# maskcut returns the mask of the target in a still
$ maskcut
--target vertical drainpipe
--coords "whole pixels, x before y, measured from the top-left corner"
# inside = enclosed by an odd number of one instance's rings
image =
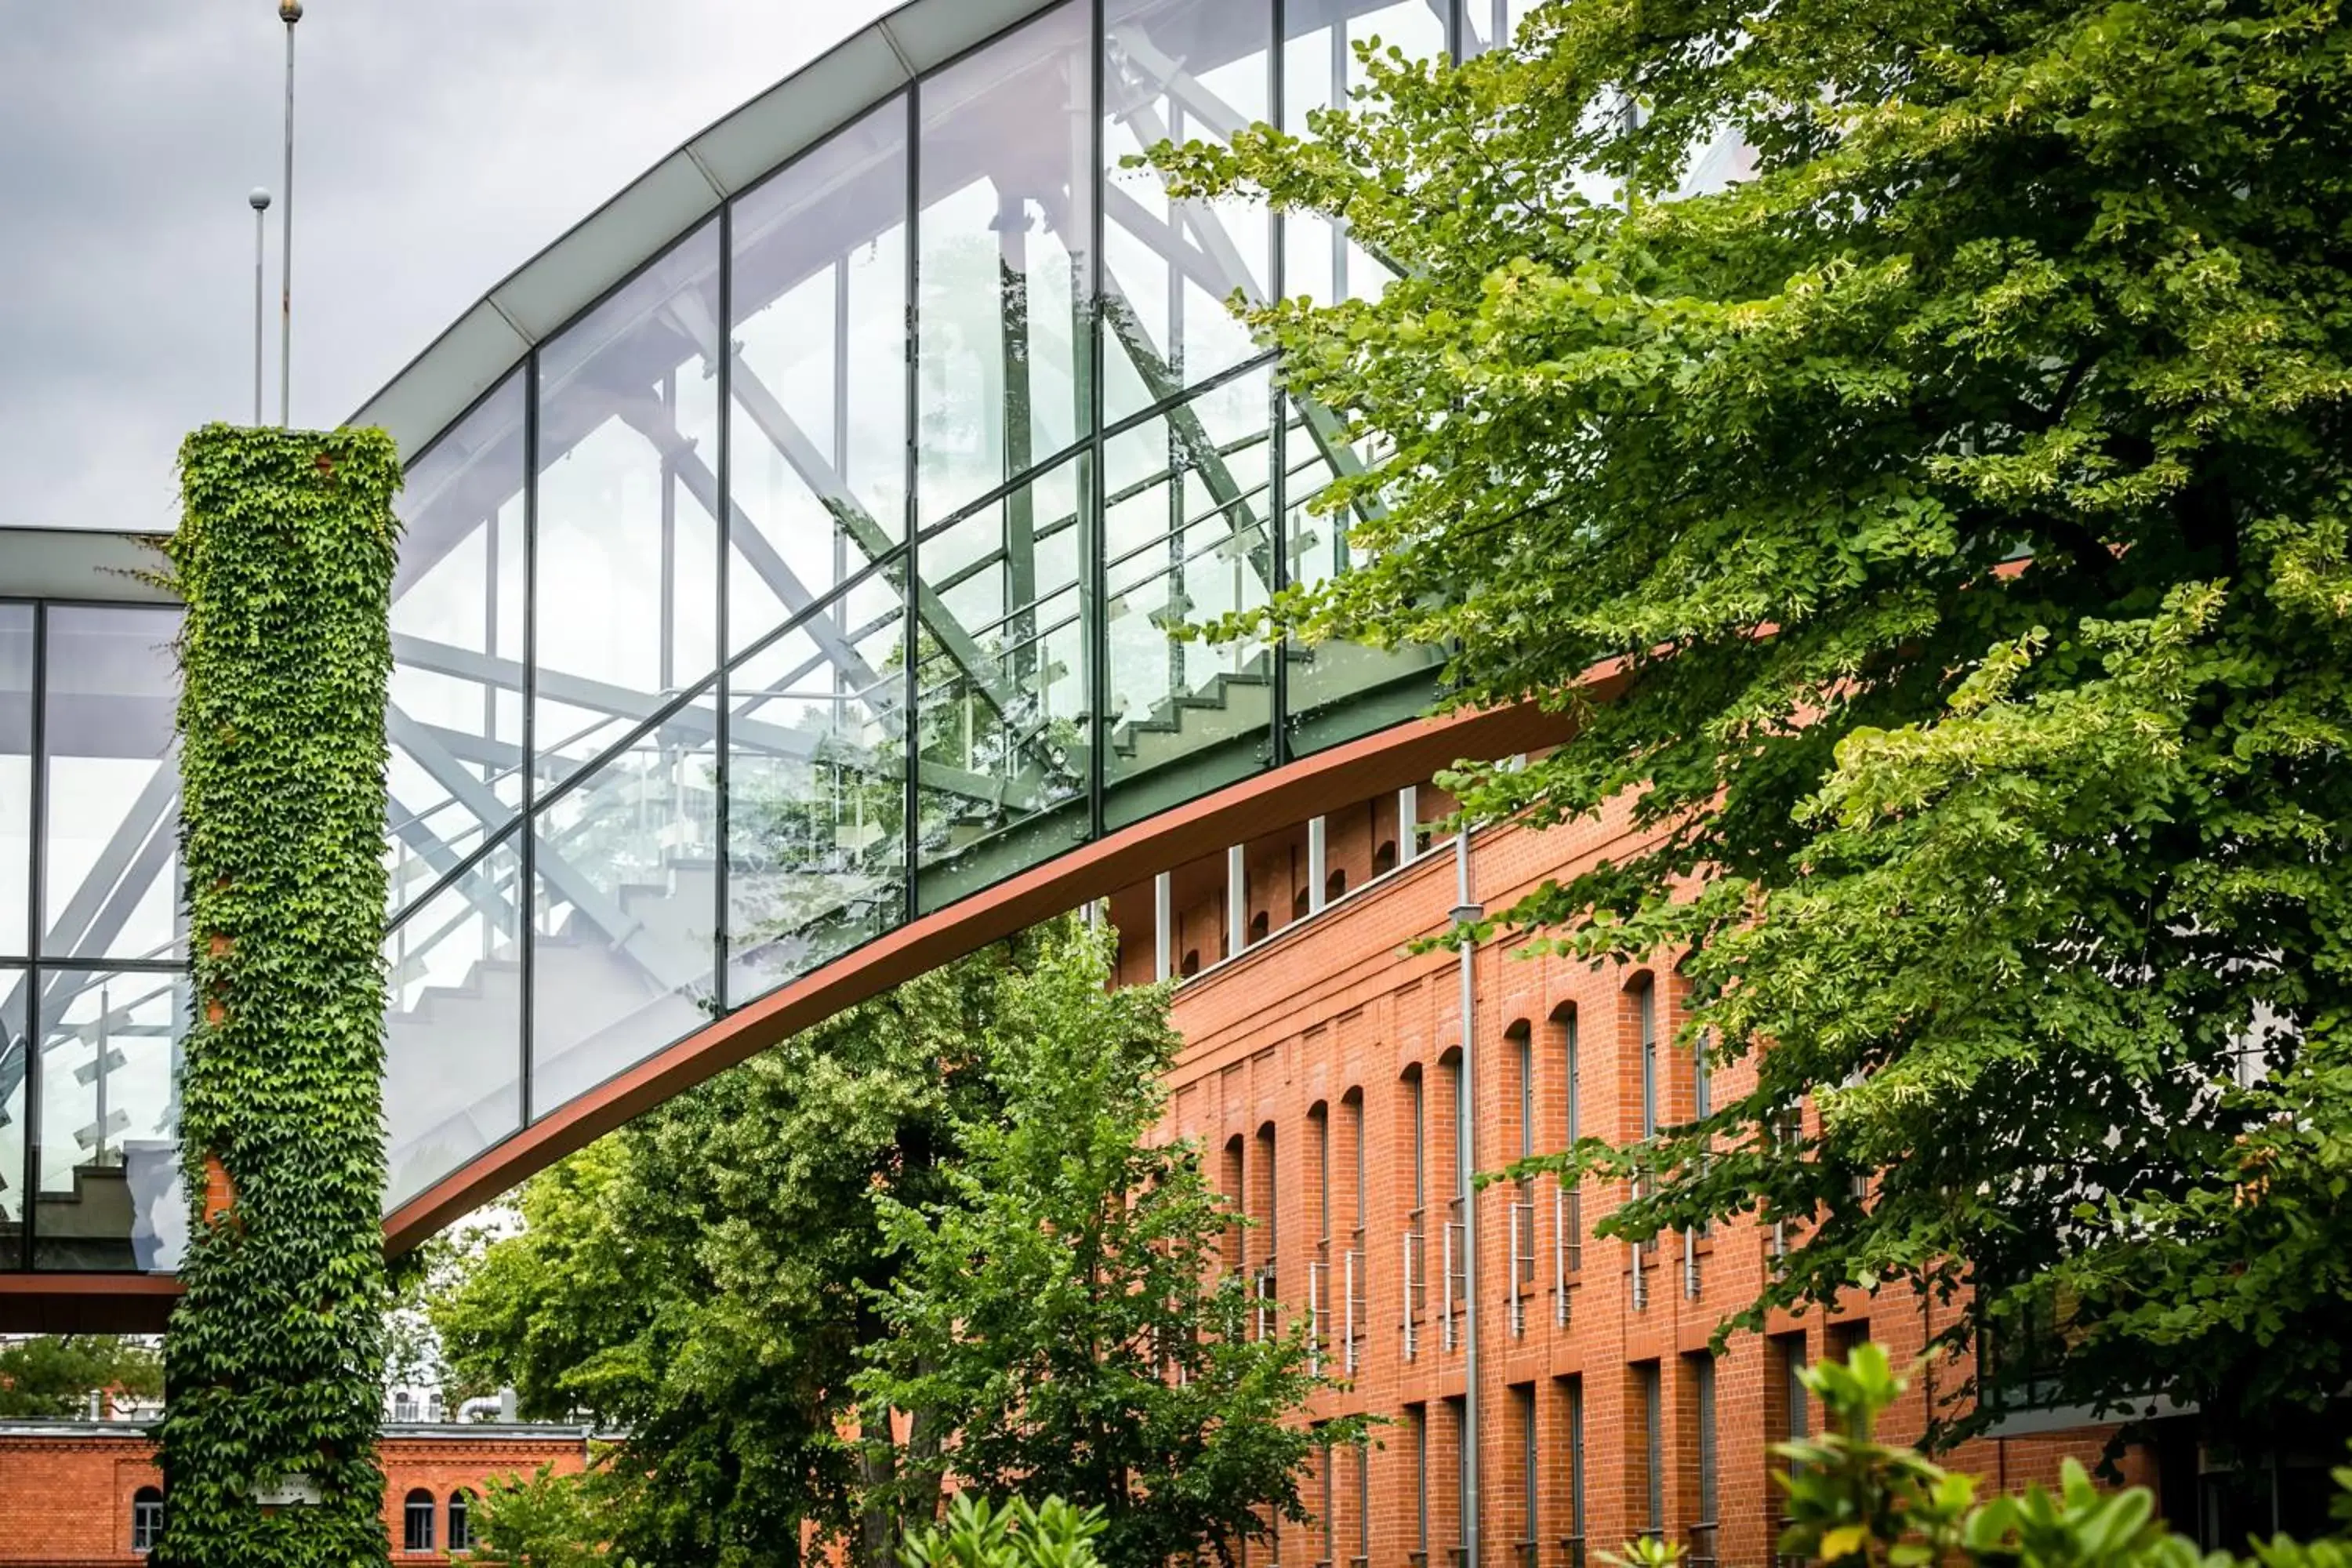
[[[1476,1187],[1472,1181],[1464,1194],[1465,1345],[1465,1373],[1463,1432],[1463,1539],[1469,1568],[1481,1568],[1481,1468],[1479,1462],[1480,1408],[1479,1256]],[[1461,1121],[1457,1131],[1457,1157],[1465,1172],[1475,1173],[1476,1079],[1474,1073],[1475,942],[1466,932],[1459,942]],[[1455,837],[1457,904],[1449,913],[1458,927],[1481,919],[1484,908],[1475,901],[1470,830],[1466,822]]]

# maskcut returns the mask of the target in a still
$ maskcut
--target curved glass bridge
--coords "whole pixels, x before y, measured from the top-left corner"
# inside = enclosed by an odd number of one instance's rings
[[[1479,731],[1398,725],[1429,705],[1435,669],[1425,653],[1184,642],[1177,629],[1350,568],[1353,515],[1309,513],[1317,490],[1367,461],[1328,412],[1286,396],[1224,300],[1376,291],[1384,267],[1330,224],[1171,198],[1128,157],[1164,138],[1221,138],[1258,119],[1296,127],[1355,85],[1357,40],[1468,53],[1516,21],[1520,0],[915,0],[688,143],[485,298],[361,413],[411,451],[393,635],[386,1214],[399,1246],[627,1115],[836,1006],[1025,923],[1319,805],[1315,791],[1391,787],[1481,747]],[[187,1016],[176,886],[169,605],[139,605],[131,580],[61,566],[91,543],[19,536],[1,549],[0,678],[5,862],[0,899],[0,1301],[40,1273],[171,1269],[185,1218],[173,1183],[174,1046]]]

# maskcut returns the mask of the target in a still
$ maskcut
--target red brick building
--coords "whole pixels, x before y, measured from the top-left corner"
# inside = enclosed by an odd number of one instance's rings
[[[122,1422],[0,1422],[0,1564],[7,1568],[81,1568],[87,1564],[136,1563],[143,1557],[160,1523],[161,1479],[152,1444],[139,1426]],[[583,1468],[591,1436],[585,1429],[539,1425],[387,1425],[378,1451],[387,1482],[383,1519],[395,1563],[439,1563],[466,1550],[473,1524],[469,1504],[488,1479],[532,1474],[543,1465],[567,1474]]]
[[[1768,1228],[1732,1224],[1643,1250],[1591,1235],[1622,1194],[1596,1184],[1565,1193],[1549,1178],[1470,1194],[1467,1176],[1595,1134],[1623,1142],[1692,1115],[1705,1094],[1737,1088],[1728,1068],[1710,1083],[1675,1042],[1681,1001],[1671,969],[1607,970],[1482,945],[1469,964],[1471,1097],[1462,1100],[1463,964],[1455,950],[1405,955],[1410,941],[1444,929],[1465,891],[1455,840],[1422,847],[1397,826],[1438,818],[1449,802],[1423,786],[1254,843],[1114,899],[1124,981],[1187,973],[1174,1013],[1187,1045],[1171,1085],[1171,1131],[1201,1142],[1223,1186],[1252,1220],[1231,1254],[1285,1319],[1309,1318],[1327,1366],[1351,1381],[1315,1414],[1368,1411],[1392,1418],[1370,1454],[1340,1453],[1307,1487],[1318,1525],[1283,1532],[1278,1562],[1403,1568],[1468,1562],[1465,1497],[1475,1497],[1480,1568],[1572,1568],[1649,1529],[1693,1543],[1694,1568],[1769,1563],[1779,1513],[1767,1448],[1808,1419],[1794,1370],[1869,1338],[1904,1364],[1952,1311],[1905,1294],[1862,1295],[1707,1353],[1718,1321],[1753,1298],[1776,1239]],[[1468,899],[1496,910],[1540,882],[1633,847],[1625,818],[1540,833],[1506,826],[1474,836],[1467,848]],[[1953,1461],[2001,1485],[2053,1475],[2063,1454],[2095,1455],[2106,1433],[2079,1429],[1969,1445]],[[1887,1427],[1899,1439],[1920,1432],[1931,1388],[1916,1385]],[[1464,1454],[1465,1429],[1481,1434],[1473,1468]],[[2147,1456],[2132,1455],[2134,1479],[2152,1475]]]

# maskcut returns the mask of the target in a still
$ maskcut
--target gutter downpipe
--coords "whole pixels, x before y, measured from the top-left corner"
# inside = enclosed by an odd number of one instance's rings
[[[1463,1542],[1468,1568],[1480,1568],[1482,1498],[1480,1455],[1481,1436],[1479,1303],[1479,1230],[1475,1182],[1476,1079],[1474,1075],[1475,940],[1465,932],[1459,941],[1461,1120],[1457,1131],[1457,1151],[1464,1179],[1465,1355],[1465,1363],[1463,1444]],[[1465,822],[1455,838],[1457,903],[1450,913],[1458,927],[1483,918],[1483,907],[1475,902],[1470,826]]]

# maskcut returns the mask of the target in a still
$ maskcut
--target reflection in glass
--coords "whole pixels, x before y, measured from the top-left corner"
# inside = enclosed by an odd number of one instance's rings
[[[522,674],[524,653],[524,377],[513,374],[408,468],[397,510],[404,524],[392,618],[395,647],[388,811],[389,908],[395,911],[425,895],[486,837],[510,823],[522,800]]]
[[[173,959],[182,946],[177,849],[178,789],[174,718],[179,681],[171,646],[179,627],[179,611],[144,607],[57,608],[47,611],[45,710],[44,952],[58,956]]]
[[[718,226],[708,222],[541,352],[533,742],[541,789],[551,789],[625,737],[670,697],[707,678],[717,659]]]
[[[1091,427],[1091,238],[1093,186],[1092,85],[1088,5],[1064,4],[927,80],[921,94],[919,406],[919,481],[921,517],[934,521],[1069,447]]]
[[[1294,0],[1285,7],[1283,128],[1301,136],[1311,133],[1307,117],[1315,110],[1347,107],[1349,92],[1369,79],[1355,47],[1377,39],[1382,51],[1398,47],[1408,58],[1427,58],[1444,53],[1447,40],[1444,0],[1392,0],[1387,4],[1365,4],[1363,0]],[[1330,221],[1302,214],[1287,215],[1284,225],[1285,292],[1327,304],[1347,298],[1376,298],[1394,273]]]
[[[0,605],[0,954],[24,954],[30,949],[28,927],[32,838],[32,714],[34,671],[35,610],[28,605]]]
[[[26,1089],[28,1045],[25,1026],[27,977],[22,970],[0,970],[0,1271],[16,1270],[22,1265],[26,1195],[31,1186]]]
[[[1289,749],[1299,754],[1358,737],[1423,712],[1435,695],[1435,672],[1444,660],[1438,650],[1414,647],[1379,650],[1342,641],[1291,647],[1286,667],[1286,731]],[[1352,444],[1331,415],[1309,405],[1286,400],[1284,440],[1286,477],[1284,541],[1292,582],[1312,584],[1352,571],[1363,556],[1354,540],[1353,523],[1376,513],[1377,497],[1363,497],[1335,511],[1309,505],[1336,477],[1363,473],[1385,454],[1376,440]]]
[[[1267,0],[1108,0],[1104,49],[1104,276],[1106,415],[1115,420],[1251,358],[1256,347],[1225,304],[1236,291],[1254,301],[1268,294],[1270,216],[1264,205],[1243,200],[1172,202],[1151,170],[1121,168],[1121,162],[1163,141],[1228,140],[1237,130],[1268,117],[1272,22]]]
[[[1513,40],[1521,23],[1537,6],[1540,0],[1463,0],[1464,39],[1462,51],[1465,57],[1478,54],[1495,47],[1497,41],[1507,44]]]
[[[388,937],[385,947],[388,984],[384,1106],[388,1137],[389,1204],[396,1204],[417,1194],[520,1126],[522,1048],[521,889],[520,856],[512,842],[499,847],[422,905]]]
[[[899,923],[906,907],[905,616],[898,568],[870,575],[801,626],[740,662],[729,675],[729,1005],[737,1005],[827,962]],[[854,669],[829,651],[841,647],[856,650]]]
[[[1091,502],[1090,462],[1080,456],[922,542],[917,679],[919,752],[918,889],[924,910],[933,909],[1076,844],[1083,835],[1092,744],[1088,597],[1080,588]]]
[[[536,821],[530,1107],[539,1115],[595,1086],[709,1019],[715,963],[718,904],[716,705],[709,691],[615,754],[541,810]]]
[[[52,971],[44,973],[40,988],[35,1261],[37,1268],[159,1271],[175,1268],[185,1244],[187,1217],[177,1173],[177,1093],[189,991],[184,976],[162,973]]]
[[[1266,645],[1258,638],[1217,645],[1181,639],[1180,629],[1265,604],[1272,585],[1275,554],[1270,510],[1268,380],[1262,371],[1227,383],[1169,415],[1121,433],[1106,443],[1108,710],[1104,757],[1107,819],[1120,826],[1262,768],[1273,732],[1274,679]]]
[[[737,202],[733,226],[732,556],[729,571],[730,652],[740,650],[902,542],[905,531],[907,110],[896,98],[809,153]]]

